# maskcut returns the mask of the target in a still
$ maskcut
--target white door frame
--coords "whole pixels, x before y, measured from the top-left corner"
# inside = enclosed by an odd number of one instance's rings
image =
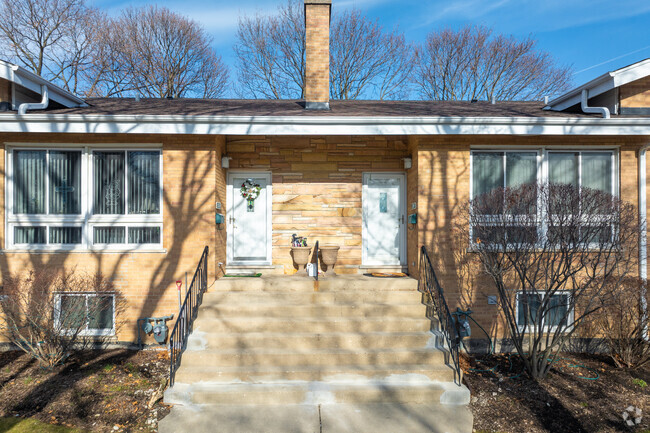
[[[406,219],[406,173],[402,172],[364,172],[362,175],[362,266],[405,266],[407,262],[406,252],[407,248]],[[399,263],[391,264],[385,264],[369,263],[367,255],[366,241],[368,236],[366,226],[364,219],[367,200],[367,183],[371,176],[384,176],[397,177],[400,181],[399,186],[400,190],[399,199],[399,236],[400,240],[399,249]]]
[[[227,177],[226,221],[227,239],[227,264],[234,265],[259,265],[263,266],[272,264],[272,176],[271,172],[263,171],[228,170]],[[231,218],[233,215],[233,202],[234,196],[233,177],[264,178],[266,181],[266,188],[267,206],[266,213],[267,217],[266,226],[267,237],[266,258],[264,261],[235,261],[233,257],[234,242]]]

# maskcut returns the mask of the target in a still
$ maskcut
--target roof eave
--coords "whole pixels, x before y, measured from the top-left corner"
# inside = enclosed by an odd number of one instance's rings
[[[0,61],[0,77],[15,83],[28,89],[40,95],[41,93],[41,86],[46,85],[49,91],[49,98],[54,101],[66,107],[87,107],[88,105],[84,100],[61,88],[55,85],[41,77],[19,66],[4,61]]]
[[[0,114],[0,132],[13,133],[17,132],[101,134],[108,133],[137,134],[187,134],[210,135],[464,135],[498,134],[503,135],[650,135],[650,118],[626,118],[606,119],[591,117],[433,117],[371,117],[315,116],[197,116],[191,117],[176,115],[155,116],[149,115],[126,116],[122,115],[69,115],[42,113],[34,113],[22,116],[15,114]]]

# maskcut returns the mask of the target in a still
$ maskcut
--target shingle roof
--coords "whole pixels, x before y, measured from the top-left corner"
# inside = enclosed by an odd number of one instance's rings
[[[599,117],[575,113],[557,112],[543,110],[544,104],[540,102],[498,102],[494,104],[484,101],[479,102],[455,101],[331,101],[329,111],[304,110],[302,101],[292,100],[239,100],[217,99],[143,99],[136,101],[132,98],[87,98],[88,107],[52,109],[47,112],[60,114],[99,115],[175,115],[198,116],[244,116],[248,117],[279,116],[325,116],[360,117],[507,117]]]

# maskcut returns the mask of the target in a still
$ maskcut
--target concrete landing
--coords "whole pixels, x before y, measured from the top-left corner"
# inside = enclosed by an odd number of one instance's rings
[[[318,281],[305,275],[282,275],[264,274],[258,278],[248,278],[226,277],[218,279],[210,292],[255,291],[296,291],[315,290],[327,292],[332,291],[348,291],[352,292],[358,290],[389,291],[417,291],[418,280],[409,277],[397,278],[381,278],[357,274],[330,276],[320,276]]]
[[[196,406],[174,406],[170,414],[159,422],[159,433],[191,432],[196,433],[363,433],[463,433],[472,431],[473,418],[469,409],[465,406],[452,406],[442,407],[438,405],[408,404],[327,404],[323,405],[290,405],[278,406],[256,405]]]

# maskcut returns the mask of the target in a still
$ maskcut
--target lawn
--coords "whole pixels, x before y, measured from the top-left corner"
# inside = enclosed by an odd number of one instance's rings
[[[156,431],[158,421],[169,412],[169,408],[159,402],[149,407],[150,398],[166,381],[169,365],[167,351],[152,351],[107,350],[103,351],[89,351],[70,359],[66,364],[51,371],[40,367],[36,361],[23,352],[0,352],[0,431],[21,432],[75,433],[84,431],[101,432],[140,431]]]

